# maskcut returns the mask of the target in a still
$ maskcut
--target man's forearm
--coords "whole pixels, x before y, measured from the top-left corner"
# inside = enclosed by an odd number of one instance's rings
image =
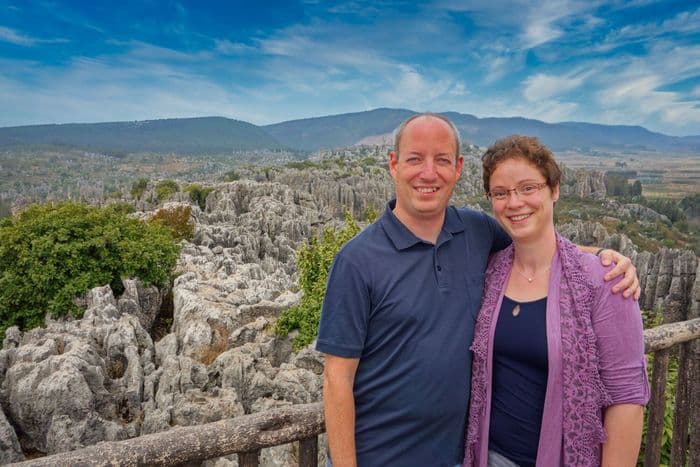
[[[602,467],[634,467],[637,461],[641,440],[643,420],[643,407],[635,404],[621,404],[608,407],[604,415],[604,426],[607,433],[607,439],[602,448]]]
[[[356,467],[355,433],[355,412],[352,385],[344,381],[326,377],[324,381],[324,409],[326,429],[333,467]]]

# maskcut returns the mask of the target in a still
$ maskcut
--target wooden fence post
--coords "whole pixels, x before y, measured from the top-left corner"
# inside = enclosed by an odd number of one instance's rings
[[[688,465],[696,466],[700,465],[700,339],[696,339],[689,343],[688,347],[689,361],[690,359],[688,380],[689,406],[688,411],[690,420],[689,435],[689,440]],[[688,319],[700,318],[700,264],[698,264],[695,274],[695,281],[690,296],[690,305],[688,315]]]
[[[259,467],[259,460],[260,450],[256,450],[258,451],[246,452],[238,453],[238,463],[239,467]]]
[[[650,384],[651,397],[647,407],[647,425],[646,444],[644,460],[644,466],[656,466],[660,465],[660,459],[663,429],[664,425],[665,397],[665,389],[670,349],[663,349],[653,353],[653,372]]]
[[[316,467],[318,464],[318,436],[313,436],[299,441],[299,467]]]

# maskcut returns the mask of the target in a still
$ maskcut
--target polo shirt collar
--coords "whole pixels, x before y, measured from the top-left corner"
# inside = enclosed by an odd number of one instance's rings
[[[380,219],[380,222],[387,235],[397,249],[402,250],[409,248],[418,243],[426,243],[412,233],[395,215],[393,212],[397,200],[393,199],[386,204],[386,208],[384,213]],[[438,240],[438,245],[446,233],[450,238],[452,234],[464,231],[464,225],[462,220],[453,206],[446,207],[445,219]]]

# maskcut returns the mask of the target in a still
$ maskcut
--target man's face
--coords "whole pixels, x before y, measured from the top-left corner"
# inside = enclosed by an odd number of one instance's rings
[[[394,212],[404,223],[424,222],[428,220],[442,222],[444,214],[454,187],[460,175],[463,162],[463,156],[456,157],[455,138],[448,124],[440,119],[428,116],[423,116],[409,122],[405,128],[399,146],[400,154],[390,153],[390,172],[395,184],[397,202]]]

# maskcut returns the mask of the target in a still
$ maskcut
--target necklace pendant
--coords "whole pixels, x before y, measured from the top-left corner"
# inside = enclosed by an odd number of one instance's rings
[[[530,277],[525,278],[527,279],[528,283],[532,283],[532,282],[534,278]]]
[[[512,310],[512,316],[517,317],[520,313],[520,304],[516,304],[514,308]]]

